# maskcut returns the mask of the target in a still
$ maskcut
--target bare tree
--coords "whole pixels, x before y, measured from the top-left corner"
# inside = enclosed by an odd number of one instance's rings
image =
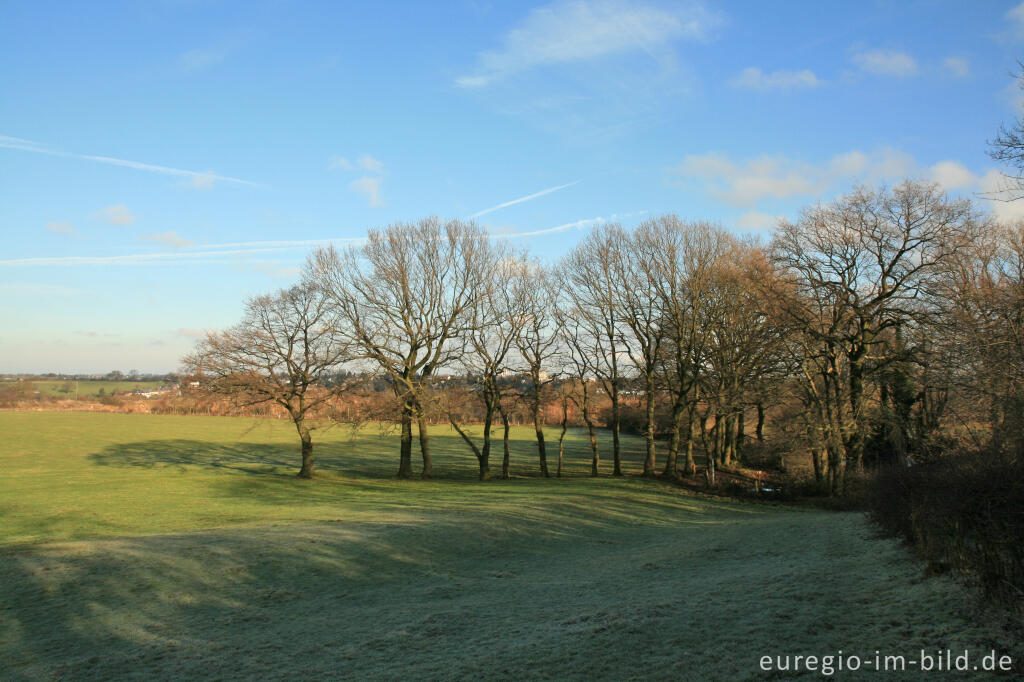
[[[622,340],[622,322],[616,294],[622,285],[619,275],[617,262],[620,257],[621,227],[615,224],[606,224],[594,228],[563,260],[561,266],[563,295],[575,318],[582,327],[583,337],[591,343],[592,371],[611,403],[610,429],[613,441],[613,476],[622,476],[620,430],[622,367],[625,351]]]
[[[309,276],[327,290],[358,345],[360,358],[375,364],[388,377],[402,403],[399,477],[411,477],[412,421],[416,419],[423,465],[421,476],[429,479],[433,472],[427,421],[432,377],[441,368],[454,366],[463,353],[458,341],[474,325],[472,310],[485,291],[487,236],[476,224],[459,221],[442,222],[432,217],[415,224],[395,224],[383,230],[370,230],[366,244],[339,254],[332,248],[315,252],[308,265]]]
[[[643,465],[643,476],[656,476],[656,431],[655,408],[658,386],[658,372],[662,343],[665,339],[663,310],[657,292],[659,272],[656,263],[658,246],[663,228],[663,224],[653,220],[644,222],[631,234],[620,233],[618,271],[621,285],[617,290],[616,300],[624,326],[623,345],[643,383],[646,424],[645,434],[646,454]]]
[[[586,317],[580,314],[578,310],[563,300],[563,304],[556,309],[558,330],[562,337],[562,343],[568,363],[568,374],[579,382],[578,390],[567,391],[563,394],[578,407],[587,429],[592,458],[591,475],[598,476],[600,471],[600,456],[593,415],[593,395],[594,387],[591,382],[596,382],[594,367],[597,361],[594,355],[597,344],[593,336],[594,330],[588,326]],[[565,273],[563,269],[560,273],[563,296],[565,293]]]
[[[983,237],[976,240],[970,247],[958,250],[938,291],[941,316],[944,324],[940,331],[940,343],[945,353],[944,364],[952,368],[951,383],[957,386],[975,408],[982,407],[977,421],[990,423],[994,451],[1007,451],[1018,457],[1024,456],[1024,315],[1024,223],[1011,225],[991,224]]]
[[[715,420],[713,454],[722,466],[729,466],[739,457],[744,435],[744,411],[750,400],[751,391],[765,386],[769,377],[777,375],[784,364],[783,358],[787,332],[784,319],[766,292],[772,290],[769,282],[775,275],[762,250],[757,245],[730,238],[713,271],[714,284],[711,299],[714,311],[707,347],[706,395],[715,405]]]
[[[829,205],[806,209],[797,223],[782,221],[773,243],[773,257],[783,279],[777,293],[785,311],[807,337],[808,370],[822,408],[834,495],[842,491],[847,461],[855,467],[861,466],[866,434],[865,409],[868,396],[865,381],[882,364],[875,360],[883,352],[886,331],[903,323],[912,313],[917,299],[960,245],[967,243],[975,232],[976,216],[969,200],[948,200],[936,186],[906,182],[892,189],[859,189]]]
[[[525,371],[526,380],[524,394],[535,429],[541,475],[549,477],[546,446],[541,413],[544,397],[544,389],[552,380],[550,372],[545,369],[559,352],[559,336],[554,328],[557,298],[551,278],[544,268],[535,263],[525,263],[511,282],[516,299],[522,302],[523,325],[515,340]]]
[[[183,361],[188,372],[202,376],[207,390],[230,396],[242,405],[273,403],[286,409],[300,437],[302,462],[298,476],[310,479],[314,473],[312,427],[306,419],[309,412],[329,399],[333,393],[319,384],[326,374],[351,358],[351,348],[347,335],[336,325],[329,299],[321,288],[310,282],[279,291],[273,295],[259,296],[248,300],[242,322],[226,331],[209,333]]]
[[[990,197],[999,200],[1018,200],[1024,197],[1024,117],[1019,117],[1011,124],[1001,126],[995,138],[989,142],[989,154],[991,158],[1005,163],[1014,169],[1011,173],[1004,174],[1006,185],[1001,191],[997,191]],[[1018,87],[1024,91],[1024,62],[1018,62],[1021,71],[1018,77]]]
[[[659,299],[665,336],[660,363],[663,383],[670,399],[672,419],[672,432],[663,476],[671,478],[678,476],[677,464],[680,453],[685,452],[684,474],[691,476],[696,473],[693,451],[695,417],[701,396],[700,383],[705,364],[706,349],[714,320],[707,305],[714,279],[713,274],[724,247],[731,239],[724,231],[707,223],[684,223],[672,214],[656,219],[656,227],[649,230],[653,290]]]
[[[473,303],[470,313],[472,319],[463,338],[463,349],[460,364],[474,379],[476,392],[484,406],[483,434],[482,446],[478,446],[460,426],[450,410],[449,421],[477,457],[480,469],[480,481],[490,478],[491,431],[495,416],[501,416],[505,429],[504,443],[505,447],[502,476],[509,478],[509,423],[502,406],[504,375],[509,374],[514,350],[528,318],[522,287],[509,286],[527,266],[524,256],[512,254],[505,244],[491,243],[489,253],[480,255],[486,257],[484,291]]]

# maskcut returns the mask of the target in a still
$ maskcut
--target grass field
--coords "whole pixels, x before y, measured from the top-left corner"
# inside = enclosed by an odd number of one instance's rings
[[[315,433],[320,475],[312,481],[297,480],[297,441],[286,422],[224,418],[105,414],[0,412],[0,679],[428,679],[465,677],[515,679],[766,679],[758,664],[761,655],[836,653],[918,655],[919,649],[968,649],[980,655],[1007,645],[993,626],[976,622],[964,592],[948,578],[924,578],[920,565],[897,545],[874,538],[861,516],[717,500],[641,479],[590,479],[584,443],[573,432],[566,480],[539,480],[527,429],[515,432],[514,481],[476,482],[475,461],[448,429],[437,429],[434,481],[398,481],[395,435],[337,429]],[[642,444],[629,440],[630,469],[637,469]]]
[[[46,396],[69,397],[91,398],[99,396],[101,389],[106,396],[116,392],[132,391],[136,389],[152,390],[160,387],[164,383],[157,381],[144,381],[68,380],[35,380],[31,382],[35,390]]]

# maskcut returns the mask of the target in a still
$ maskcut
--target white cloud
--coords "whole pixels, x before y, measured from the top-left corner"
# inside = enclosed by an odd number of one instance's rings
[[[943,62],[943,67],[948,75],[957,78],[962,78],[967,77],[970,73],[969,63],[967,59],[960,57],[947,57]]]
[[[358,160],[359,166],[365,171],[373,173],[380,173],[383,169],[383,163],[380,161],[367,154],[363,154]]]
[[[742,230],[755,231],[765,231],[773,229],[781,219],[787,216],[779,214],[775,215],[756,211],[751,211],[743,214],[735,220],[735,225]]]
[[[979,179],[979,194],[987,200],[988,207],[995,218],[1004,221],[1011,221],[1024,220],[1024,199],[1012,200],[1021,195],[1016,183],[995,169],[989,171]]]
[[[462,88],[478,88],[509,75],[548,65],[589,60],[613,54],[642,51],[654,56],[653,50],[678,38],[703,39],[718,22],[717,17],[697,4],[671,11],[621,0],[568,0],[532,10],[521,24],[504,35],[500,49],[479,53],[476,72],[456,78],[455,83]]]
[[[0,135],[0,148],[5,148],[59,157],[74,158],[169,175],[188,178],[193,180],[198,177],[213,180],[256,187],[262,187],[256,183],[232,177],[213,174],[211,171],[199,172],[143,163],[110,157],[72,153],[54,149],[32,141],[8,136]]]
[[[383,205],[380,196],[382,178],[373,178],[366,176],[360,178],[351,182],[349,186],[353,191],[364,195],[367,199],[371,207],[378,207]]]
[[[769,73],[764,72],[758,67],[747,67],[730,83],[735,87],[746,88],[760,91],[777,90],[786,91],[803,88],[812,88],[822,85],[822,81],[810,70],[805,69],[798,71],[780,70]]]
[[[870,154],[857,150],[837,155],[822,164],[808,163],[782,156],[763,156],[735,162],[727,156],[717,152],[686,156],[672,172],[681,180],[700,183],[714,197],[732,206],[750,207],[765,199],[787,199],[795,197],[818,197],[845,182],[859,182],[874,183],[897,180],[916,173],[916,164],[910,155],[888,148],[884,148]]]
[[[327,169],[330,170],[353,170],[353,165],[347,158],[334,155],[329,158]]]
[[[44,225],[46,230],[60,234],[74,235],[77,234],[73,226],[67,222],[48,222]]]
[[[470,218],[475,218],[500,209],[528,201],[572,186],[581,183],[581,179],[569,183],[549,188],[509,201],[481,210],[471,215]]]
[[[916,60],[907,54],[891,50],[870,50],[854,54],[851,61],[864,71],[878,75],[905,77],[915,75],[918,71],[918,66]]]
[[[933,165],[929,170],[928,177],[940,185],[944,190],[949,191],[972,188],[979,182],[979,178],[964,166],[958,162],[947,160]]]
[[[1021,195],[1018,184],[994,168],[980,175],[955,160],[944,160],[927,167],[920,166],[909,154],[888,147],[869,153],[857,150],[834,156],[824,163],[812,164],[780,156],[755,158],[736,161],[719,152],[688,156],[672,171],[679,179],[679,184],[689,188],[695,183],[705,192],[728,205],[749,208],[765,200],[798,198],[811,201],[832,192],[843,191],[855,184],[877,185],[881,183],[894,184],[906,179],[923,179],[938,184],[943,191],[972,198],[999,220],[1024,220],[1024,199],[1010,200]],[[781,216],[750,209],[736,220],[736,226],[742,229],[758,230],[771,228]]]
[[[140,239],[159,243],[174,248],[180,248],[194,245],[193,242],[180,236],[174,230],[162,233],[140,235]]]
[[[867,168],[869,164],[869,159],[867,155],[860,151],[855,150],[850,152],[845,153],[834,156],[829,163],[828,169],[832,174],[840,176],[853,176],[862,174]]]
[[[1024,38],[1024,3],[1021,3],[1007,12],[1005,18],[1010,22],[1012,37],[1016,39]]]
[[[103,220],[113,225],[120,226],[128,225],[132,223],[136,220],[136,216],[132,215],[125,205],[121,204],[109,206],[95,213],[95,217]]]
[[[211,171],[206,171],[208,172],[195,174],[186,184],[193,189],[204,190],[212,189],[217,176]]]

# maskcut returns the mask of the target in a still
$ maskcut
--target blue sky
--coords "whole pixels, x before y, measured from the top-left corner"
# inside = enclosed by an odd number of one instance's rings
[[[909,177],[935,180],[954,193],[973,195],[998,187],[998,170],[986,154],[986,141],[1023,109],[1012,75],[1024,50],[1024,5],[1013,2],[633,2],[585,0],[548,3],[355,3],[162,1],[113,3],[47,3],[6,1],[0,13],[0,371],[172,371],[203,329],[227,327],[238,319],[245,297],[289,285],[312,245],[358,240],[368,229],[427,216],[474,218],[494,234],[510,235],[544,259],[556,259],[598,221],[617,220],[628,226],[663,212],[719,221],[731,230],[769,234],[774,220],[862,183],[875,184]],[[1024,217],[1024,203],[992,203],[1001,218]]]

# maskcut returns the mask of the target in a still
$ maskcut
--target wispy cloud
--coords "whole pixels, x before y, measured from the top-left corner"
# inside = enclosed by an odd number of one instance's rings
[[[364,176],[353,181],[349,185],[350,189],[365,196],[368,202],[371,207],[379,207],[383,205],[380,195],[382,179],[377,177]]]
[[[45,229],[52,232],[65,235],[74,236],[78,234],[72,225],[67,222],[47,222],[45,225]]]
[[[743,214],[735,220],[735,226],[741,230],[758,231],[763,231],[770,230],[778,224],[779,220],[785,217],[784,215],[769,214],[757,211],[751,211]]]
[[[836,155],[822,163],[809,163],[783,156],[764,156],[738,161],[719,153],[688,156],[672,171],[684,187],[695,185],[704,193],[731,206],[749,208],[765,200],[793,199],[815,199],[858,183],[874,184],[898,182],[906,178],[916,178],[936,183],[945,191],[973,195],[985,201],[994,218],[1001,220],[1018,220],[1024,218],[1024,202],[1011,200],[1014,186],[994,168],[980,175],[957,161],[946,159],[928,166],[918,163],[910,154],[891,148],[883,148],[869,153],[858,150]],[[736,226],[746,229],[766,229],[779,217],[753,209],[736,220]]]
[[[328,160],[327,170],[353,170],[354,168],[353,164],[348,158],[335,155],[333,155]]]
[[[197,48],[186,52],[180,55],[178,59],[179,65],[186,71],[193,71],[202,70],[213,66],[221,62],[226,56],[227,50],[219,48]]]
[[[877,75],[903,77],[917,75],[918,67],[916,60],[906,53],[890,50],[869,50],[859,52],[853,55],[852,60],[861,70]]]
[[[786,199],[796,197],[818,197],[842,183],[852,181],[875,182],[897,179],[911,175],[918,169],[914,159],[905,153],[889,148],[884,148],[869,154],[858,150],[836,155],[826,163],[812,164],[780,155],[755,157],[737,162],[727,155],[713,152],[706,154],[686,156],[673,172],[680,180],[697,183],[713,197],[730,205],[741,207],[750,207],[765,199]]]
[[[82,256],[42,256],[0,260],[0,267],[35,266],[113,266],[236,263],[238,258],[261,254],[280,253],[304,250],[312,246],[336,244],[353,244],[365,241],[365,237],[346,237],[303,240],[257,241],[179,246],[180,250],[175,252]],[[176,235],[171,232],[156,236]]]
[[[509,201],[481,210],[471,215],[470,218],[475,218],[507,207],[529,201],[578,184],[583,180],[578,180],[569,183],[549,188]]]
[[[109,206],[95,213],[94,216],[116,226],[124,226],[135,222],[136,218],[123,204],[119,204]]]
[[[532,10],[521,24],[507,33],[498,49],[479,53],[477,68],[471,73],[455,78],[456,85],[467,88],[483,87],[506,76],[543,66],[588,60],[618,53],[645,52],[655,57],[654,50],[677,38],[703,39],[719,22],[717,16],[695,3],[686,8],[669,11],[654,6],[616,0],[569,0]]]
[[[647,211],[634,211],[629,213],[619,214],[613,214],[606,218],[601,216],[579,220],[544,229],[522,232],[507,232],[505,227],[490,235],[494,238],[521,238],[569,231],[576,229],[581,230],[596,225],[620,220],[624,218],[637,216],[647,213]]]
[[[800,71],[778,70],[767,74],[757,67],[747,67],[730,83],[735,87],[763,91],[775,90],[782,91],[787,91],[804,88],[813,88],[822,85],[822,81],[810,70],[805,69]]]
[[[237,178],[215,174],[211,171],[192,171],[104,156],[80,154],[50,148],[40,143],[4,135],[0,135],[0,148],[5,148],[52,156],[85,160],[173,176],[185,178],[191,181],[191,185],[198,188],[207,188],[215,182],[221,182],[244,185],[254,187],[264,187],[257,183]]]
[[[176,231],[169,231],[164,233],[146,234],[140,235],[140,239],[154,242],[162,244],[172,248],[181,248],[195,245],[193,242],[180,236]]]
[[[965,78],[971,73],[967,59],[960,57],[948,57],[943,62],[943,67],[947,74],[956,78]]]
[[[1005,16],[1009,26],[1010,38],[1015,40],[1024,38],[1024,2],[1007,11]]]
[[[363,154],[357,161],[361,169],[371,173],[379,173],[383,171],[384,163],[367,154]]]
[[[369,173],[381,173],[384,168],[384,163],[368,154],[362,154],[354,163],[346,157],[334,155],[329,158],[327,170],[343,170],[348,171],[355,170],[357,167]]]

